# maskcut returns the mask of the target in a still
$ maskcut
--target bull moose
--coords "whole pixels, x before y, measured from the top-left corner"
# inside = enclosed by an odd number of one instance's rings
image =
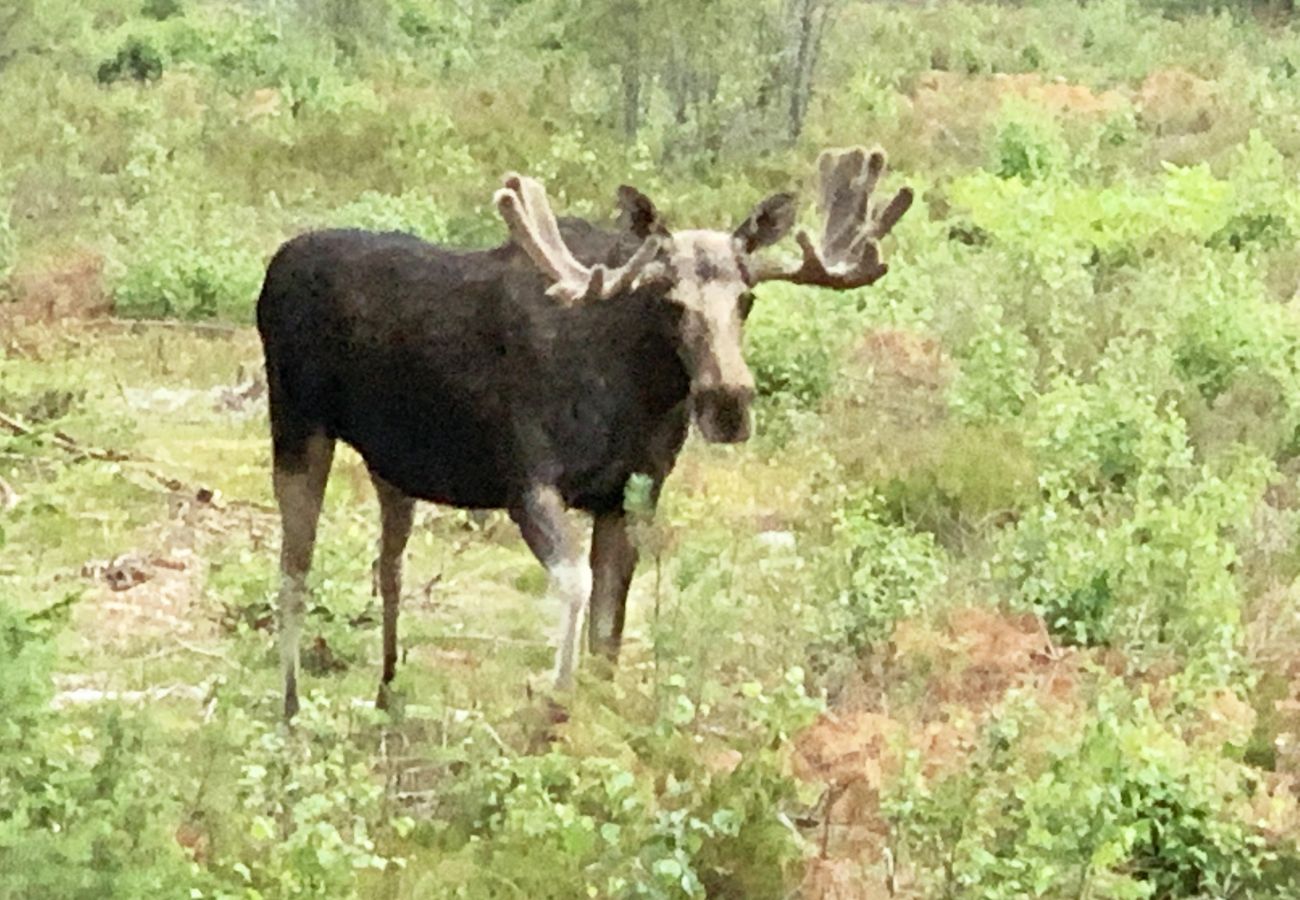
[[[734,443],[747,440],[754,383],[742,353],[742,330],[757,285],[772,279],[841,290],[870,285],[887,273],[877,243],[908,210],[913,192],[904,187],[882,206],[871,202],[886,163],[883,152],[855,149],[822,153],[818,173],[823,230],[817,242],[800,230],[801,262],[786,264],[756,254],[781,239],[795,223],[794,196],[781,192],[762,201],[734,231],[668,230],[651,200],[631,186],[618,189],[620,224],[611,231],[579,219],[556,220],[541,183],[510,173],[494,199],[512,239],[490,250],[452,250],[403,234],[340,230],[310,232],[285,242],[269,265],[256,310],[269,387],[274,489],[282,520],[279,638],[286,718],[297,712],[298,648],[319,514],[337,440],[345,441],[364,458],[377,493],[382,519],[376,573],[383,605],[383,662],[378,704],[386,707],[397,660],[397,622],[403,557],[417,499],[469,509],[506,509],[564,601],[565,615],[554,667],[557,689],[572,684],[580,623],[590,602],[589,650],[617,659],[636,556],[625,522],[624,487],[634,474],[649,476],[654,498],[674,464],[693,419],[705,441]],[[588,567],[565,516],[566,507],[591,513],[594,523]]]

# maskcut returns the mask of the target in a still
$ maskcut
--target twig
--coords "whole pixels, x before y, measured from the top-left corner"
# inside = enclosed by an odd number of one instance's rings
[[[500,749],[505,756],[510,757],[514,757],[515,755],[513,750],[507,746],[498,733],[486,719],[480,718],[479,723]]]
[[[219,651],[209,649],[178,639],[176,642],[179,648],[195,654],[204,656],[222,661],[234,667],[238,668],[237,664],[230,661],[227,656]]]
[[[213,491],[207,488],[189,486],[179,479],[167,475],[154,467],[156,463],[151,460],[133,457],[123,452],[84,445],[62,430],[49,432],[53,445],[79,459],[91,459],[104,462],[127,463],[145,476],[170,492],[188,494],[220,510],[223,506],[217,502]],[[41,437],[40,432],[17,417],[0,411],[0,428],[20,437]],[[261,512],[271,513],[275,511],[271,506],[253,501],[234,499],[228,499],[225,505],[251,509]]]
[[[439,635],[431,639],[435,641],[453,641],[460,640],[508,645],[512,646],[543,647],[549,646],[548,642],[542,640],[515,638],[486,634],[466,633]]]
[[[89,320],[87,324],[96,327],[104,327],[134,330],[145,328],[159,328],[188,331],[208,332],[219,334],[237,334],[248,330],[246,326],[223,323],[203,322],[192,322],[174,319],[126,319],[118,317],[108,317],[99,319]]]
[[[20,496],[6,480],[0,477],[0,512],[7,512],[15,508],[21,500]]]

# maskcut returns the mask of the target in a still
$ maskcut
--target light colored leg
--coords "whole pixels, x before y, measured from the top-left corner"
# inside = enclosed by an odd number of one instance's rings
[[[383,603],[383,668],[377,702],[378,708],[387,709],[389,702],[389,687],[394,678],[397,659],[397,630],[404,551],[412,529],[415,501],[372,473],[372,478],[380,504],[382,528],[376,567],[378,584]]]
[[[592,585],[592,570],[579,556],[561,563],[551,569],[553,589],[564,605],[565,617],[555,660],[554,678],[557,689],[566,691],[572,687],[577,658],[579,636]]]
[[[581,556],[579,544],[568,527],[563,500],[553,487],[537,486],[530,490],[519,505],[511,510],[511,515],[518,525],[526,543],[551,576],[551,588],[564,604],[565,616],[558,644],[555,666],[555,681],[557,689],[566,690],[572,686],[578,647],[578,637],[591,588],[591,570]]]
[[[273,485],[282,520],[281,577],[278,601],[278,639],[284,686],[284,715],[290,719],[298,710],[297,684],[299,668],[299,645],[308,594],[307,579],[311,565],[325,486],[333,459],[334,441],[322,434],[306,439],[301,458],[288,462],[277,459],[273,474]]]

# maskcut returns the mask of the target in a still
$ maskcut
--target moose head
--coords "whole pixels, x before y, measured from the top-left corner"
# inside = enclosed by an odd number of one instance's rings
[[[778,193],[762,201],[734,231],[696,230],[669,231],[651,200],[632,186],[619,188],[619,203],[626,225],[642,243],[620,267],[582,265],[565,244],[541,183],[511,172],[494,199],[515,240],[550,283],[548,294],[568,305],[612,299],[647,291],[671,310],[678,353],[691,382],[690,401],[694,420],[702,436],[710,442],[737,443],[748,439],[755,382],[742,353],[742,329],[754,301],[753,288],[766,281],[782,281],[844,290],[870,285],[885,275],[889,267],[881,261],[879,242],[910,207],[914,194],[903,187],[884,205],[873,204],[873,193],[885,167],[884,152],[855,149],[823,152],[818,164],[819,206],[824,226],[817,242],[803,229],[796,235],[803,259],[795,266],[760,256],[758,252],[779,242],[795,224],[796,208],[793,194]]]

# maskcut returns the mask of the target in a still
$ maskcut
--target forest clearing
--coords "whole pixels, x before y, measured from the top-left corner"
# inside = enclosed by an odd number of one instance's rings
[[[391,0],[362,4],[339,0],[8,0],[0,19],[0,898],[35,898],[1102,898],[1297,897],[1300,877],[1300,28],[1281,4],[869,2],[865,0]],[[326,492],[301,644],[300,711],[287,727],[275,627],[280,535],[256,301],[272,254],[287,238],[325,226],[396,230],[457,248],[491,248],[508,238],[493,197],[507,171],[539,178],[558,213],[610,224],[621,184],[646,192],[672,229],[733,226],[767,196],[795,191],[799,225],[815,232],[818,153],[861,145],[888,152],[882,196],[910,184],[916,201],[880,243],[889,275],[848,291],[777,282],[757,285],[743,343],[755,390],[753,434],[743,444],[708,444],[694,428],[654,510],[639,478],[626,484],[625,511],[639,559],[618,666],[584,652],[572,692],[555,692],[550,673],[564,610],[508,515],[419,504],[406,557],[395,703],[377,711],[382,605],[374,570],[380,509],[362,457],[340,444]],[[770,249],[796,260],[790,236]]]

